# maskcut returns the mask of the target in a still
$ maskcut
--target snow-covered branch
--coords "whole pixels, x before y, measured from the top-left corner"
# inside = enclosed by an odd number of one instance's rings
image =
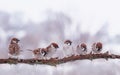
[[[47,60],[43,59],[10,59],[12,58],[6,59],[0,59],[0,63],[3,64],[1,63],[6,63],[15,64],[20,63],[33,64],[44,64],[55,65],[67,62],[71,61],[80,60],[88,59],[91,60],[96,59],[103,58],[107,60],[110,58],[111,59],[117,59],[115,58],[120,59],[120,55],[110,54],[109,55],[106,51],[106,53],[97,54],[93,54],[89,53],[91,54],[81,55],[75,55],[77,56],[73,55],[72,56],[63,58],[64,59],[52,58]]]

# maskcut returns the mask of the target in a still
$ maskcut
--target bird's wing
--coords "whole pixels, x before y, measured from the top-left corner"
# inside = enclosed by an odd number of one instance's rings
[[[10,54],[14,54],[15,53],[15,49],[14,45],[10,44],[9,47],[9,52]]]

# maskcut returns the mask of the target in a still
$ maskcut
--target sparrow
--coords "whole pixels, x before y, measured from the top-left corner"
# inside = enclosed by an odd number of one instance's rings
[[[81,43],[79,46],[78,44],[76,50],[77,54],[83,55],[87,54],[87,45],[85,43]]]
[[[34,49],[32,52],[33,52],[34,59],[39,59],[41,54],[40,52],[41,48],[36,48],[38,49]]]
[[[43,48],[37,48],[33,50],[32,49],[28,49],[25,51],[29,51],[32,52],[34,60],[35,59],[39,59],[43,57],[41,56],[44,56],[41,51]]]
[[[9,46],[9,53],[8,54],[9,58],[14,58],[14,56],[18,56],[20,52],[20,47],[18,43],[20,40],[16,38],[12,38],[10,43]]]
[[[50,59],[48,58],[52,58],[52,57],[55,53],[59,47],[58,44],[53,42],[54,43],[52,43],[45,48],[42,48],[41,51],[42,55],[47,58]]]
[[[64,41],[63,52],[65,57],[68,57],[74,54],[74,51],[72,46],[72,42],[73,41],[68,40]]]
[[[103,47],[101,42],[95,42],[97,43],[93,43],[92,48],[92,52],[96,54],[98,54],[102,51],[102,47]]]

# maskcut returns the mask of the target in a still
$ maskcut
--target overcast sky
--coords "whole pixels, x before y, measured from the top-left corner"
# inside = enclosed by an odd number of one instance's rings
[[[42,21],[45,18],[44,13],[51,10],[53,11],[66,13],[68,15],[71,17],[73,22],[74,26],[77,24],[81,24],[82,26],[81,28],[83,32],[88,32],[88,31],[94,34],[94,31],[99,29],[103,25],[107,23],[110,26],[108,27],[109,35],[113,36],[112,35],[120,34],[119,28],[120,22],[120,8],[119,10],[120,4],[120,0],[0,0],[0,9],[1,11],[5,11],[11,13],[21,12],[25,13],[25,20],[31,19],[36,22]]]

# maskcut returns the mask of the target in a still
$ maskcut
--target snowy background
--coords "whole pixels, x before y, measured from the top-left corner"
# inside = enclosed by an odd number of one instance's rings
[[[7,54],[8,52],[8,45],[12,37],[16,37],[20,39],[20,43],[21,47],[23,50],[28,49],[34,49],[40,47],[44,47],[51,43],[52,41],[57,42],[62,48],[63,44],[63,40],[68,39],[72,40],[74,45],[76,45],[82,42],[83,42],[87,43],[89,50],[91,45],[91,44],[96,41],[100,41],[104,44],[104,48],[103,51],[107,51],[107,49],[110,53],[119,54],[120,54],[120,45],[119,47],[120,41],[120,11],[119,6],[120,8],[120,1],[118,0],[0,0],[0,58],[8,58]],[[111,60],[107,61],[103,59],[97,59],[92,61],[88,60],[80,60],[63,64],[57,65],[58,66],[40,65],[36,65],[20,64],[16,65],[2,64],[0,66],[0,75],[32,75],[74,75],[107,75],[120,75],[120,66],[119,64],[120,60],[116,59],[116,60],[109,59]],[[22,54],[22,58],[29,58],[31,57],[31,53],[26,52]]]

